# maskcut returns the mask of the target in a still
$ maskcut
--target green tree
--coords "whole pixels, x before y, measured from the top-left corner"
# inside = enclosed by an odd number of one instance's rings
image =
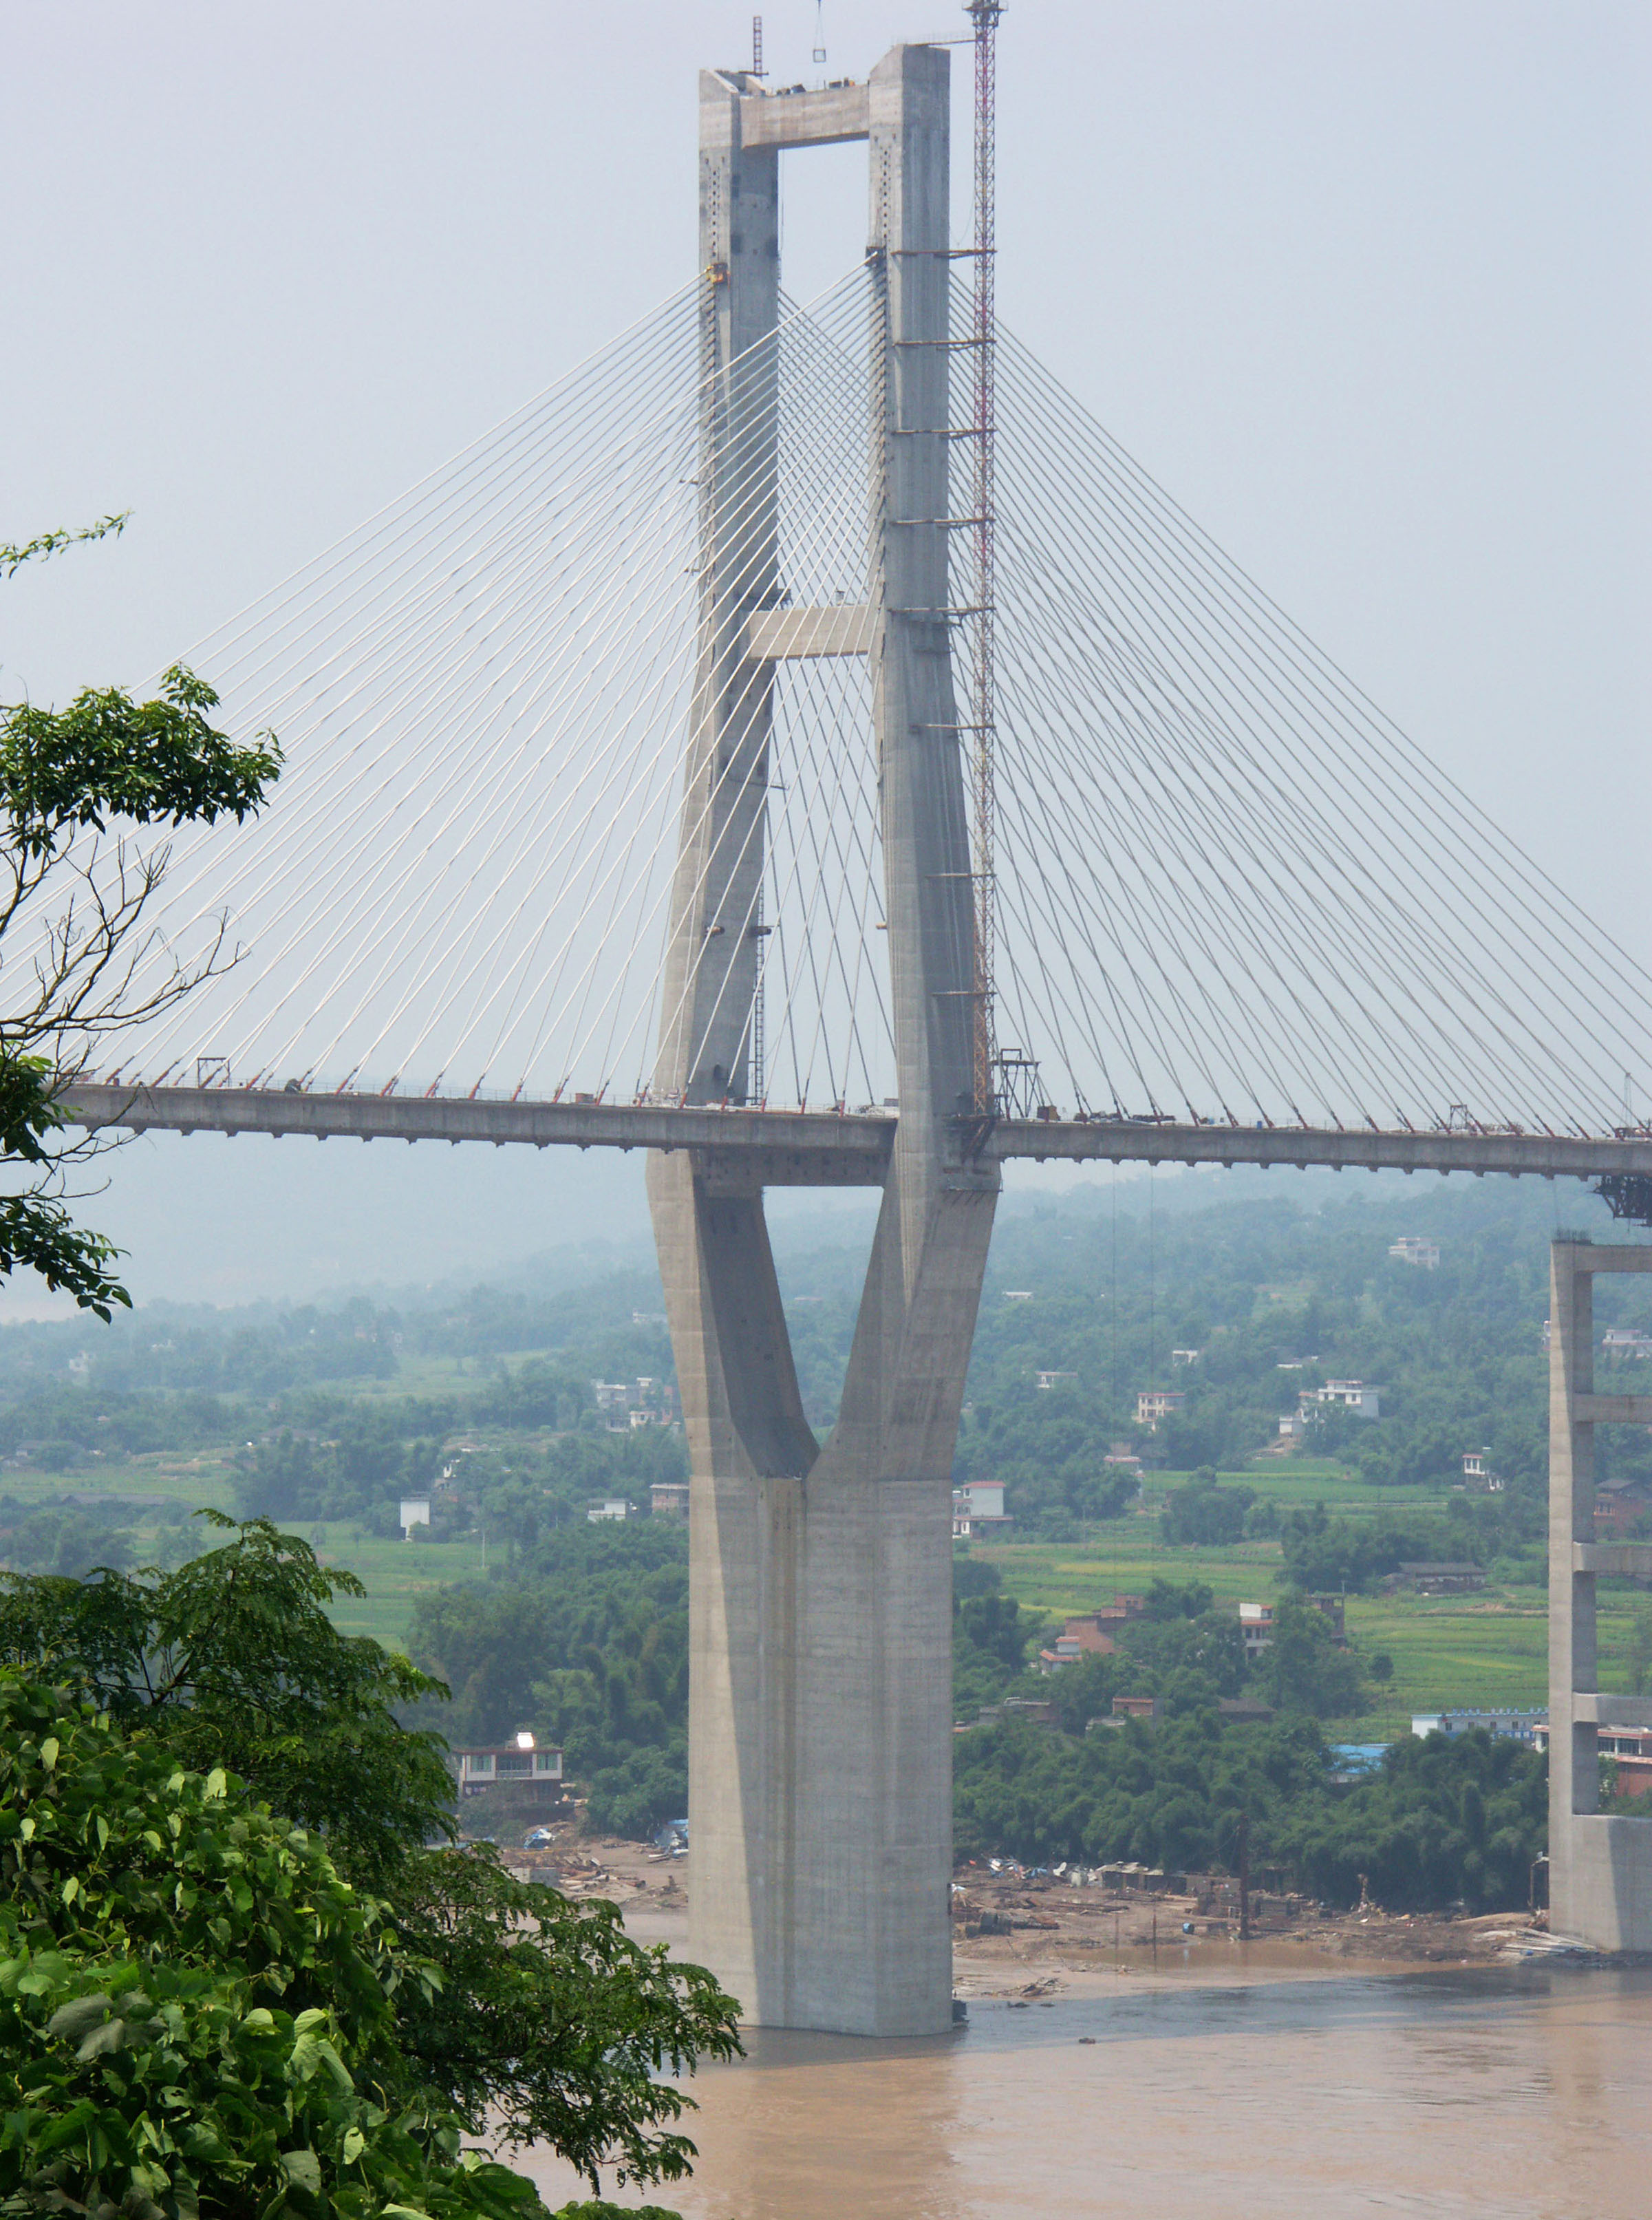
[[[1051,1677],[1048,1688],[1057,1724],[1069,1733],[1083,1734],[1092,1718],[1110,1718],[1114,1695],[1134,1693],[1139,1677],[1128,1659],[1116,1655],[1090,1654],[1062,1668]]]
[[[1379,1773],[1337,1797],[1287,1815],[1278,1830],[1277,1847],[1306,1886],[1330,1901],[1352,1902],[1365,1876],[1372,1899],[1389,1910],[1418,1909],[1462,1900],[1474,1911],[1518,1907],[1527,1901],[1531,1862],[1543,1849],[1546,1831],[1546,1758],[1513,1742],[1474,1732],[1455,1738],[1407,1737],[1389,1745]]]
[[[167,864],[164,844],[135,853],[111,826],[146,827],[245,818],[260,807],[282,760],[272,734],[240,746],[209,722],[219,699],[209,686],[179,664],[166,671],[157,699],[140,702],[120,688],[85,689],[60,712],[26,702],[0,706],[0,935],[29,927],[36,936],[0,1016],[0,1154],[20,1184],[0,1200],[0,1278],[28,1268],[103,1318],[129,1300],[113,1271],[116,1254],[105,1238],[75,1225],[64,1196],[69,1169],[98,1143],[65,1140],[61,1088],[83,1069],[99,1042],[172,1006],[217,968],[225,952],[222,934],[203,957],[184,963],[149,945],[148,919]],[[77,542],[121,531],[123,515],[75,533],[51,532],[22,545],[0,545],[0,578]]]
[[[1188,1486],[1168,1494],[1161,1519],[1163,1538],[1170,1543],[1209,1546],[1229,1544],[1242,1538],[1247,1513],[1255,1500],[1255,1491],[1243,1485],[1219,1485],[1215,1470],[1206,1467],[1195,1472]]]
[[[409,1730],[398,1721],[397,1708],[440,1693],[440,1684],[367,1638],[341,1636],[327,1612],[334,1599],[365,1593],[354,1575],[321,1567],[310,1545],[261,1519],[240,1524],[209,1511],[203,1519],[234,1538],[172,1571],[97,1572],[84,1580],[0,1573],[0,1661],[32,1673],[72,1675],[99,1706],[200,1771],[226,1766],[247,1780],[288,1818],[318,1830],[352,1875],[377,1881],[402,1861],[408,1849],[450,1835],[451,1782],[439,1734]]]
[[[1643,1606],[1636,1613],[1632,1624],[1630,1653],[1630,1665],[1632,1688],[1636,1694],[1645,1694],[1652,1685],[1652,1606]]]
[[[419,1599],[409,1644],[415,1660],[452,1686],[456,1732],[495,1742],[525,1726],[565,1748],[570,1771],[584,1781],[624,1766],[640,1751],[670,1751],[686,1732],[688,1689],[687,1537],[680,1523],[651,1520],[592,1525],[583,1521],[552,1530],[520,1556],[510,1583],[457,1585]]]
[[[434,1733],[401,1726],[395,1707],[440,1693],[439,1683],[365,1638],[340,1636],[327,1614],[334,1595],[362,1592],[352,1576],[321,1568],[309,1546],[263,1522],[209,1517],[233,1538],[174,1573],[96,1575],[83,1582],[8,1575],[0,1587],[0,1662],[76,1684],[111,1726],[175,1769],[234,1771],[254,1793],[315,1831],[340,1873],[372,1896],[432,1977],[398,1989],[398,2054],[417,2064],[420,2088],[472,2135],[553,2143],[597,2186],[604,2163],[639,2181],[676,2179],[687,2171],[694,2147],[675,2128],[686,2100],[654,2074],[736,2054],[738,2005],[703,1972],[630,1942],[612,1905],[572,1906],[554,1892],[512,1881],[487,1844],[454,1848],[450,1780]]]
[[[373,1902],[348,1886],[321,1845],[259,1805],[232,1775],[192,1773],[61,1692],[0,1673],[0,2196],[9,2211],[133,2215],[135,2220],[190,2220],[200,2211],[338,2216],[346,2220],[413,2210],[439,2220],[502,2220],[534,2204],[531,2186],[497,2165],[459,2154],[460,2120],[402,2049],[397,2001],[432,1982]]]
[[[1178,1583],[1156,1575],[1150,1583],[1144,1600],[1144,1617],[1149,1623],[1160,1624],[1201,1617],[1211,1611],[1214,1603],[1214,1589],[1207,1583],[1195,1579]]]
[[[1147,1671],[1154,1693],[1173,1693],[1179,1675],[1192,1674],[1202,1680],[1209,1696],[1237,1696],[1246,1678],[1246,1657],[1238,1621],[1231,1612],[1207,1609],[1197,1616],[1139,1619],[1125,1626],[1123,1644],[1132,1662]]]
[[[1312,1605],[1286,1601],[1275,1612],[1271,1641],[1263,1650],[1257,1668],[1259,1682],[1269,1700],[1280,1711],[1305,1712],[1321,1718],[1352,1716],[1364,1707],[1364,1695],[1360,1657],[1350,1649],[1338,1645],[1329,1620]]]
[[[684,2078],[701,2061],[739,2055],[738,2005],[702,1968],[670,1961],[665,1945],[641,1946],[627,1936],[617,1905],[600,1900],[573,1905],[552,1889],[514,1880],[489,1845],[414,1857],[390,1890],[390,1913],[408,1946],[439,1970],[440,1986],[417,1992],[402,2010],[402,2041],[421,2080],[462,2117],[471,2136],[499,2135],[513,2147],[549,2143],[600,2189],[600,2168],[613,2166],[621,2182],[680,2179],[689,2173],[695,2146],[676,2125],[694,2104],[660,2073]]]
[[[981,1574],[992,1568],[954,1564],[953,1684],[955,1717],[961,1721],[973,1719],[983,1706],[998,1699],[1026,1667],[1029,1654],[1047,1623],[1039,1614],[1023,1612],[1018,1603],[990,1588],[972,1594],[958,1592],[957,1573]]]
[[[673,1737],[664,1748],[648,1747],[633,1751],[620,1765],[599,1771],[591,1779],[587,1810],[588,1821],[592,1827],[637,1840],[651,1836],[666,1820],[686,1813],[688,1806],[688,1746],[686,1733]]]
[[[1484,1560],[1492,1553],[1485,1532],[1466,1519],[1446,1519],[1422,1512],[1385,1512],[1371,1518],[1328,1518],[1321,1504],[1308,1511],[1286,1512],[1281,1525],[1284,1572],[1291,1585],[1309,1592],[1372,1590],[1404,1562]]]
[[[1227,1726],[1209,1705],[1151,1724],[1132,1720],[1119,1730],[1073,1735],[1013,1720],[957,1737],[954,1755],[955,1840],[965,1857],[1001,1852],[1031,1861],[1135,1859],[1203,1868],[1237,1861],[1238,1816],[1248,1818],[1251,1861],[1281,1864],[1315,1896],[1342,1905],[1357,1901],[1364,1875],[1376,1900],[1391,1910],[1423,1909],[1465,1901],[1476,1911],[1524,1905],[1531,1861],[1544,1846],[1546,1762],[1542,1755],[1483,1736],[1407,1737],[1390,1746],[1376,1774],[1338,1788],[1319,1724],[1300,1712],[1265,1725]]]

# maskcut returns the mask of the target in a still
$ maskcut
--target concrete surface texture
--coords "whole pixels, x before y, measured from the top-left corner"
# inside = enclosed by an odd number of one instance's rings
[[[963,1157],[957,1113],[969,1107],[975,962],[969,847],[947,607],[947,302],[948,54],[908,46],[885,57],[865,87],[876,312],[870,472],[876,554],[870,619],[899,1113],[837,1427],[822,1448],[804,1418],[764,1219],[759,1160],[709,1167],[693,1149],[651,1157],[649,1187],[692,1462],[689,1815],[695,1867],[689,1949],[740,1998],[751,2024],[882,2036],[938,2032],[951,2024],[951,1473],[957,1425],[999,1183],[995,1163]],[[759,565],[716,564],[721,519],[708,503],[701,693],[685,775],[683,832],[655,1091],[698,1102],[744,1094],[746,976],[729,981],[762,832],[770,661],[751,658],[750,621],[764,590]],[[761,97],[741,75],[701,78],[701,233],[718,371],[773,332],[778,305],[776,140],[744,143]],[[721,441],[738,437],[747,457],[773,442],[774,390],[744,377],[731,411],[714,377],[703,421],[711,484]],[[841,137],[857,110],[839,102],[819,120]],[[783,143],[809,143],[800,107]]]
[[[1652,1821],[1600,1812],[1597,1725],[1652,1720],[1652,1698],[1609,1696],[1599,1689],[1595,1581],[1600,1573],[1652,1572],[1652,1544],[1600,1544],[1594,1540],[1595,1425],[1602,1421],[1652,1424],[1652,1397],[1599,1396],[1594,1392],[1593,1276],[1599,1272],[1652,1272],[1652,1245],[1595,1245],[1586,1240],[1562,1238],[1552,1244],[1550,1331],[1549,1762],[1549,1892],[1551,1930],[1610,1950],[1652,1951]]]

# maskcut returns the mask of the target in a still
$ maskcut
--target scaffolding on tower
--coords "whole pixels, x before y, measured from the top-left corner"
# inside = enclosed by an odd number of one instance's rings
[[[1004,0],[967,0],[975,34],[974,239],[975,294],[973,443],[976,460],[973,515],[976,560],[971,676],[973,747],[971,771],[975,846],[974,865],[976,945],[974,1091],[977,1114],[989,1119],[998,1110],[999,1080],[994,977],[996,932],[994,752],[995,749],[994,592],[995,589],[995,36]]]

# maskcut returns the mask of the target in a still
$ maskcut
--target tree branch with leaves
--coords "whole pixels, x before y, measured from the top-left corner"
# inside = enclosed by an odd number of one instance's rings
[[[363,1593],[354,1575],[320,1563],[309,1543],[259,1519],[238,1523],[207,1512],[223,1543],[175,1571],[96,1572],[83,1581],[0,1572],[0,1924],[3,1924],[4,1693],[9,1679],[65,1687],[133,1750],[157,1751],[195,1777],[221,1768],[254,1798],[309,1830],[432,1979],[397,1990],[395,2042],[375,2049],[375,2073],[394,2113],[437,2112],[507,2148],[552,2145],[600,2192],[601,2169],[612,2168],[621,2184],[676,2181],[689,2173],[695,2148],[680,2124],[693,2103],[678,2084],[699,2062],[739,2056],[739,2005],[705,1970],[629,1938],[614,1904],[571,1903],[555,1890],[513,1879],[489,1843],[456,1844],[452,1782],[438,1736],[400,1724],[397,1711],[446,1687],[367,1637],[342,1635],[328,1613],[335,1597]]]
[[[112,1144],[105,1138],[70,1139],[60,1101],[63,1088],[84,1073],[99,1045],[159,1015],[237,959],[223,919],[204,948],[183,959],[169,950],[152,916],[171,857],[168,844],[136,846],[131,830],[245,820],[260,808],[281,769],[281,749],[271,733],[240,745],[210,721],[220,698],[205,681],[175,664],[148,702],[115,687],[84,689],[61,711],[25,701],[0,706],[0,1163],[11,1176],[14,1191],[0,1196],[0,1278],[26,1267],[103,1319],[129,1300],[115,1273],[116,1253],[104,1238],[78,1226],[68,1207],[68,1170]],[[0,544],[0,579],[73,546],[121,533],[128,519],[118,514],[78,531],[50,531],[22,544]],[[22,954],[7,966],[8,937]]]

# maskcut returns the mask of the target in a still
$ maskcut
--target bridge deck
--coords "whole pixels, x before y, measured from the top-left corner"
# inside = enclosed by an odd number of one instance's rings
[[[216,1132],[521,1144],[703,1150],[770,1185],[881,1184],[896,1122],[888,1112],[847,1113],[307,1092],[244,1088],[137,1087],[84,1082],[67,1086],[60,1099],[72,1122],[94,1128]],[[994,1158],[1268,1165],[1589,1177],[1614,1173],[1652,1174],[1652,1137],[1577,1137],[1524,1132],[1372,1131],[1160,1123],[1001,1120],[983,1144]]]

